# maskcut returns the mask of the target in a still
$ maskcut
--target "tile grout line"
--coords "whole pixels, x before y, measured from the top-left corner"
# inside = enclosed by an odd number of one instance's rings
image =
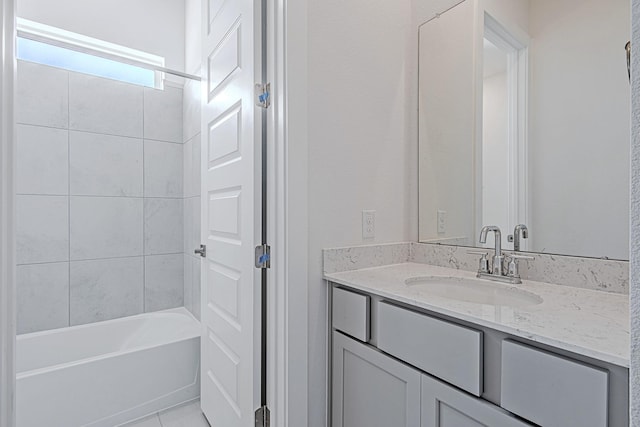
[[[70,105],[71,101],[70,96],[70,82],[71,80],[69,71],[67,73],[67,130],[66,128],[67,136],[67,149],[68,159],[67,169],[68,191],[67,197],[68,211],[68,325],[71,326],[71,205],[71,196],[70,198],[71,190],[71,170],[70,159],[71,155],[70,136]]]
[[[50,261],[38,262],[24,263],[16,264],[16,266],[24,266],[39,265],[54,264],[71,263],[78,262],[101,261],[111,260],[128,259],[147,257],[167,256],[172,255],[181,255],[183,252],[172,252],[168,253],[156,253],[145,255],[144,254],[138,255],[119,256],[111,257],[92,258],[88,258],[68,260]]]
[[[145,148],[146,144],[145,139],[145,99],[146,91],[143,87],[142,94],[142,168],[142,201],[143,205],[142,224],[142,243],[143,263],[142,288],[142,312],[146,313],[146,264],[147,266],[146,257],[145,239],[146,229],[146,216],[147,204],[145,203],[146,191],[145,181],[146,171],[146,167]]]
[[[116,134],[94,131],[75,129],[71,129],[70,125],[66,127],[58,127],[39,124],[23,122],[16,122],[16,125],[34,127],[41,128],[71,132],[82,133],[104,136],[122,138],[140,140],[145,140],[150,142],[171,144],[178,145],[184,145],[184,142],[180,142],[163,140],[150,138],[146,138],[143,136],[135,136]]]
[[[17,196],[27,196],[50,197],[65,197],[88,198],[107,198],[130,199],[141,199],[164,200],[182,200],[185,198],[179,197],[175,197],[153,196],[148,197],[138,196],[131,196],[109,195],[94,195],[62,194],[52,194],[30,193],[16,193]],[[193,196],[189,198],[194,198],[199,196]]]

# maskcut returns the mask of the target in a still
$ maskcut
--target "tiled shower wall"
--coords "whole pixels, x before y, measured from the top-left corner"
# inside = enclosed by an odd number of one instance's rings
[[[200,280],[201,258],[193,252],[201,244],[200,227],[201,213],[200,209],[201,167],[200,162],[201,158],[200,117],[200,83],[195,81],[189,81],[185,84],[184,93],[184,140],[183,151],[184,173],[184,257],[184,306],[193,313],[195,317],[200,318],[200,297],[201,293]]]
[[[22,333],[88,323],[152,311],[182,306],[184,302],[183,215],[183,89],[173,87],[157,90],[26,62],[18,62],[17,129],[17,267],[18,332]]]
[[[201,212],[200,207],[201,173],[201,82],[187,80],[184,87],[183,114],[184,206],[185,219],[184,228],[184,306],[200,320],[201,288],[201,258],[194,254],[194,250],[201,244],[200,227]],[[201,15],[202,5],[200,0],[185,0],[185,72],[199,76],[201,72]]]

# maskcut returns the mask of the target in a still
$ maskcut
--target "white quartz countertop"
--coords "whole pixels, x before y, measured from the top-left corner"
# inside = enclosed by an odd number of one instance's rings
[[[507,288],[515,287],[539,296],[543,301],[539,304],[522,307],[500,306],[461,301],[432,295],[420,287],[405,285],[405,279],[424,276],[445,276],[467,278],[475,278],[475,273],[447,268],[415,263],[405,263],[343,272],[325,274],[326,280],[349,287],[507,333],[513,335],[624,367],[629,367],[629,296],[525,280],[519,285],[501,284]],[[491,281],[492,286],[500,283]]]

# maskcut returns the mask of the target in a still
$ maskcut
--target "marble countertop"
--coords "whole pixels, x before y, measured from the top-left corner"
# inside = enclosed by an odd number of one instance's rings
[[[405,279],[423,276],[447,276],[465,278],[475,278],[475,273],[447,268],[415,263],[404,263],[325,274],[326,280],[366,292],[490,328],[530,340],[624,367],[629,367],[629,296],[526,280],[520,285],[501,285],[506,287],[515,287],[539,296],[543,301],[539,304],[522,307],[500,306],[467,302],[431,295],[419,286],[406,286]],[[490,280],[492,286],[501,284]]]

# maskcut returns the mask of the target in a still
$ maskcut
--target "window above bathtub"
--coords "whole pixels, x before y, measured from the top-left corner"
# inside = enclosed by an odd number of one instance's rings
[[[103,77],[139,85],[156,88],[161,88],[164,74],[152,68],[157,67],[164,68],[164,58],[134,49],[86,36],[29,20],[18,18],[17,23],[18,34],[17,43],[17,59],[29,61],[82,73]]]

